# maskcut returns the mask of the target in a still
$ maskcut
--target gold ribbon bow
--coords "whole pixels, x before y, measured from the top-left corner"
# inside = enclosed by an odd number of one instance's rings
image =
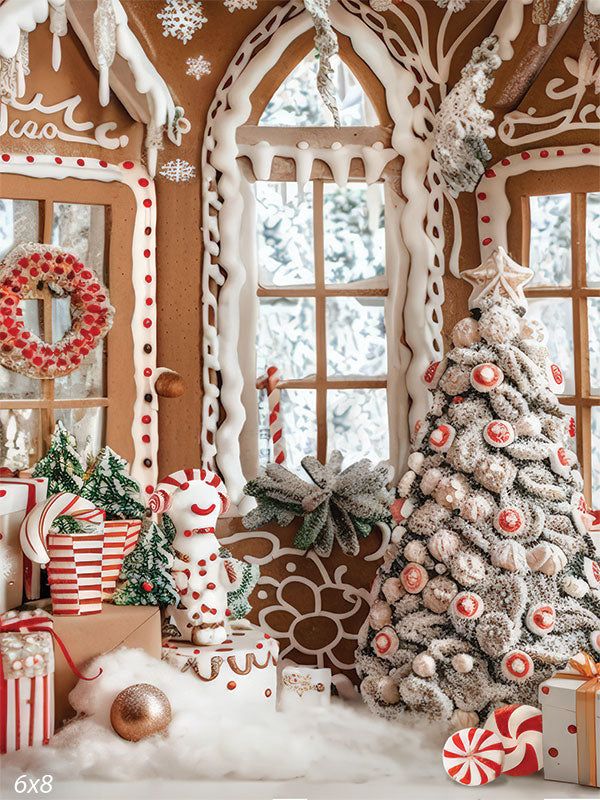
[[[597,786],[596,713],[595,715],[596,694],[600,693],[600,662],[595,662],[594,658],[585,652],[580,652],[578,656],[569,660],[568,665],[574,671],[557,673],[552,677],[560,679],[584,681],[576,690],[577,753],[578,757],[578,778],[580,785]]]

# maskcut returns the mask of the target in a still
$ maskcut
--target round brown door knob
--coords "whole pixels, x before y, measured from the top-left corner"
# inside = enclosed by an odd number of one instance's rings
[[[174,398],[182,396],[185,391],[185,384],[181,376],[177,373],[173,371],[164,371],[157,379],[155,383],[155,390],[159,397]]]

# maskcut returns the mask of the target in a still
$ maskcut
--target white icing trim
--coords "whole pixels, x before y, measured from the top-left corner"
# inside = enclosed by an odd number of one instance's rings
[[[2,153],[0,157],[0,173],[44,179],[63,179],[68,178],[99,181],[105,183],[118,182],[128,187],[134,196],[136,208],[132,241],[132,284],[135,300],[131,323],[136,394],[133,410],[132,437],[135,455],[131,468],[132,475],[141,483],[143,491],[153,490],[157,478],[158,418],[153,376],[156,365],[156,308],[155,297],[156,267],[155,262],[156,200],[154,183],[144,168],[129,161],[114,165],[98,159],[57,156],[48,154]],[[144,394],[152,394],[152,402],[145,402]],[[152,461],[152,467],[144,467],[144,458]],[[151,353],[144,353],[145,344],[151,344]],[[142,440],[144,435],[151,437],[149,443]]]
[[[600,147],[589,144],[535,149],[512,154],[498,162],[488,169],[478,185],[476,192],[478,215],[478,226],[481,260],[483,264],[499,246],[508,250],[508,226],[511,210],[506,190],[506,183],[509,178],[531,171],[540,171],[587,166],[597,166],[600,156]]]
[[[189,123],[180,119],[182,110],[176,107],[168,87],[144,51],[140,43],[129,27],[126,13],[120,0],[112,0],[116,23],[116,51],[122,60],[116,60],[111,67],[109,77],[110,85],[133,119],[141,121],[149,127],[148,148],[148,164],[150,173],[154,175],[156,165],[157,133],[164,128],[170,140],[179,146],[182,134],[189,132]],[[18,50],[22,32],[31,33],[39,23],[44,23],[53,12],[66,10],[68,19],[74,31],[82,43],[93,65],[99,69],[94,46],[93,23],[93,5],[86,3],[68,3],[64,0],[5,0],[0,7],[0,56],[9,59],[14,58]],[[60,61],[59,55],[53,51],[53,67],[58,68]],[[24,83],[20,81],[19,97],[24,89]],[[55,34],[54,51],[58,41]]]
[[[245,481],[240,460],[240,438],[246,417],[242,397],[244,382],[238,356],[240,325],[240,295],[247,276],[240,249],[244,203],[235,130],[247,121],[251,109],[250,96],[264,75],[277,63],[290,43],[312,26],[299,0],[291,0],[285,6],[274,9],[245,40],[224,77],[209,110],[202,155],[204,255],[203,282],[203,378],[204,386],[202,440],[203,462],[221,469],[232,501],[241,505],[235,511],[243,513],[251,502],[241,494]],[[415,133],[425,134],[422,109],[413,107],[408,99],[418,85],[413,72],[402,65],[386,44],[389,31],[385,18],[355,0],[342,0],[331,5],[331,19],[336,30],[350,38],[354,50],[383,82],[389,112],[394,122],[392,149],[405,158],[400,179],[403,195],[409,199],[399,212],[403,246],[401,256],[410,256],[411,269],[408,278],[407,294],[412,300],[403,307],[405,335],[412,355],[406,366],[405,382],[412,401],[411,421],[425,415],[429,399],[420,378],[426,366],[441,347],[443,288],[443,201],[435,212],[437,237],[431,238],[425,229],[428,211],[434,209],[424,183],[431,166],[431,142]],[[220,392],[210,372],[220,372],[222,381]],[[226,417],[217,430],[220,400]],[[213,286],[220,287],[218,300]]]

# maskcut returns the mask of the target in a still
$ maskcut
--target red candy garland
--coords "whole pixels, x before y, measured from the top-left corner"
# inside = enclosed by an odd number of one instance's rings
[[[111,328],[114,313],[107,290],[93,270],[83,265],[74,255],[64,252],[61,248],[40,244],[26,244],[13,249],[0,266],[0,363],[6,368],[34,378],[48,379],[67,375],[79,367],[85,357],[89,355]],[[71,302],[72,326],[58,343],[52,344],[44,341],[26,328],[22,319],[21,301],[30,297],[40,283],[48,284],[62,296],[69,295]]]

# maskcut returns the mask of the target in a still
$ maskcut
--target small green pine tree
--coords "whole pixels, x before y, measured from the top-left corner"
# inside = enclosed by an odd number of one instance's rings
[[[170,569],[172,562],[168,537],[158,523],[148,519],[143,528],[135,549],[126,557],[122,567],[121,578],[126,582],[114,593],[113,602],[117,605],[165,605],[177,602],[178,597]]]
[[[118,455],[110,447],[106,446],[100,452],[93,465],[88,471],[88,476],[81,491],[81,495],[105,511],[107,520],[124,519],[140,519],[144,516],[145,508],[141,501],[141,491],[138,482],[129,475],[127,462]]]
[[[237,575],[242,571],[242,578],[240,586],[235,590],[227,594],[228,607],[231,612],[231,619],[241,619],[247,616],[252,607],[249,602],[249,597],[256,585],[260,576],[259,568],[257,564],[252,564],[233,558],[230,552],[225,547],[221,547],[219,552],[220,556],[234,563]]]
[[[48,496],[61,492],[70,492],[76,494],[80,494],[83,485],[84,467],[76,448],[76,441],[74,436],[67,431],[62,422],[58,421],[53,432],[48,452],[36,465],[32,473],[33,477],[48,477]]]

